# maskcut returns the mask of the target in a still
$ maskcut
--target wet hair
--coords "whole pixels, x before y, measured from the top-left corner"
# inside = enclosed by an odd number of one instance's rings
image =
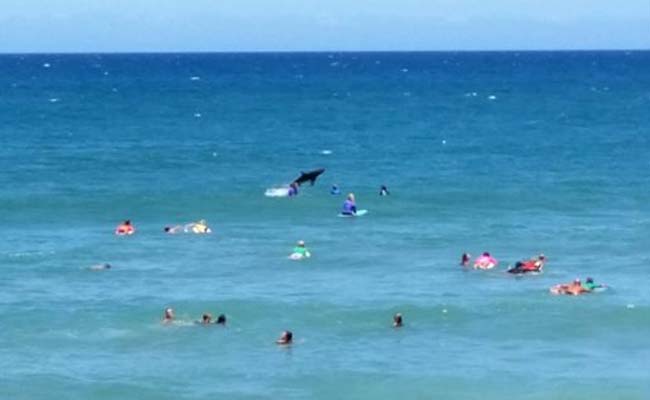
[[[292,340],[293,335],[291,331],[285,331],[285,338],[286,342],[291,342]]]
[[[131,225],[131,220],[125,220],[124,223],[124,225]]]
[[[483,252],[483,253],[482,255],[486,257],[490,257],[490,253],[488,252]]]
[[[586,282],[589,283],[593,283],[593,278],[589,277],[587,279],[586,277]]]
[[[394,315],[393,319],[395,326],[402,326],[403,322],[402,316],[401,313],[398,313]]]
[[[104,263],[106,264],[103,264],[103,266],[105,269],[109,269],[112,268],[112,265],[108,263]]]
[[[205,314],[202,315],[202,321],[204,322],[208,322],[211,318],[210,314],[205,313]]]
[[[226,323],[226,316],[224,314],[220,314],[217,318],[216,322],[214,323],[219,324],[225,325]]]
[[[165,227],[164,228],[164,232],[169,232],[171,231],[171,227],[167,226]]]

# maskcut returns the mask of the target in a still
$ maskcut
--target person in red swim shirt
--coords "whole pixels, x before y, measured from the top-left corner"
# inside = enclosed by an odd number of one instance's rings
[[[517,262],[514,267],[510,268],[507,272],[514,274],[523,274],[533,272],[542,272],[546,259],[545,254],[541,254],[536,258]]]
[[[125,220],[122,224],[118,225],[115,231],[116,236],[117,235],[131,235],[135,233],[135,229],[130,220]]]

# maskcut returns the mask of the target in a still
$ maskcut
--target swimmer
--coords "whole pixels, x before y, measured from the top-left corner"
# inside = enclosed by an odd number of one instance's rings
[[[168,226],[164,227],[164,232],[168,234],[175,234],[181,232],[183,229],[183,227],[179,225],[175,225],[177,226]]]
[[[385,185],[382,185],[380,189],[379,195],[381,196],[385,196],[390,195],[390,193]]]
[[[161,322],[164,324],[168,324],[173,322],[174,318],[174,313],[172,308],[166,308],[164,312],[164,316]]]
[[[495,267],[498,263],[498,262],[495,258],[491,256],[489,252],[484,252],[482,255],[475,260],[474,267],[476,269],[490,269]]]
[[[220,314],[217,319],[215,323],[216,324],[225,326],[226,324],[226,316],[224,314]]]
[[[108,263],[104,263],[102,264],[98,264],[88,267],[89,270],[94,271],[99,271],[108,270],[112,268],[112,265]]]
[[[193,223],[188,224],[184,227],[184,231],[187,233],[204,234],[208,234],[212,232],[210,228],[209,228],[205,219],[202,219],[198,221]]]
[[[131,235],[135,233],[135,229],[130,220],[125,220],[122,224],[118,225],[115,231],[116,236],[117,235]]]
[[[289,256],[292,258],[308,258],[312,255],[311,254],[305,246],[305,242],[303,240],[299,240],[293,250],[293,253]]]
[[[288,191],[288,195],[289,197],[293,197],[298,195],[298,188],[299,186],[297,182],[293,182],[290,186]]]
[[[520,261],[517,262],[513,268],[509,268],[507,272],[515,274],[521,274],[533,272],[542,272],[546,259],[545,254],[541,254],[536,258],[532,258],[528,260]]]
[[[341,214],[344,215],[356,215],[357,211],[355,199],[355,197],[353,193],[349,193],[346,200],[343,205],[343,208]]]
[[[398,328],[403,326],[403,321],[402,314],[400,313],[396,313],[393,317],[393,326],[394,328]]]
[[[333,195],[339,195],[341,193],[340,190],[336,184],[333,184],[330,190],[330,194]]]
[[[279,339],[277,341],[276,339],[276,344],[281,345],[289,345],[292,343],[292,339],[293,335],[291,331],[283,331]]]
[[[550,289],[551,293],[558,294],[572,295],[576,296],[590,292],[582,286],[580,279],[576,279],[572,282],[567,284],[560,284],[555,286]]]
[[[604,288],[605,286],[606,285],[599,284],[595,284],[594,280],[590,277],[587,277],[585,283],[581,286],[586,290],[591,292],[595,289]]]
[[[196,321],[196,323],[204,325],[207,325],[212,323],[212,318],[211,314],[207,313],[203,313],[201,321]]]
[[[461,257],[460,265],[464,267],[466,267],[470,265],[471,258],[471,254],[467,253],[463,253]]]

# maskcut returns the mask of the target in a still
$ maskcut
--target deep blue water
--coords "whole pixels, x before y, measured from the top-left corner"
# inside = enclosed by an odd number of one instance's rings
[[[23,399],[347,398],[562,399],[647,399],[650,395],[650,301],[648,264],[650,260],[650,52],[526,52],[518,53],[321,53],[285,54],[0,55],[0,273],[0,398]],[[327,168],[314,187],[304,187],[294,199],[264,197],[264,189],[290,182],[300,170]],[[554,284],[589,276],[612,287],[607,292],[578,297],[554,297],[546,290]],[[550,258],[544,275],[516,278],[504,272],[508,264],[541,252]],[[477,255],[486,249],[502,261],[497,271],[465,271],[456,264],[463,251]],[[371,210],[361,219],[336,218],[344,197],[328,194],[332,183],[356,195],[359,207]],[[206,218],[215,232],[210,236],[163,235],[162,227]],[[229,324],[224,330],[191,325],[205,311],[228,314]],[[297,239],[305,239],[314,257],[296,263],[286,259]],[[128,239],[113,236],[113,227],[130,217],[138,232]],[[287,350],[272,343],[284,328],[293,330],[297,343]],[[170,327],[159,324],[164,307],[174,307],[179,323]],[[390,328],[394,312],[404,313],[405,328]],[[110,261],[112,271],[89,272],[87,266]],[[388,198],[376,195],[382,183],[392,191]]]

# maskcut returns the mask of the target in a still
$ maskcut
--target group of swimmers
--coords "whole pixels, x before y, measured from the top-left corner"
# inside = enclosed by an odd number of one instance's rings
[[[225,314],[221,314],[218,316],[216,321],[213,321],[211,313],[202,313],[201,319],[193,322],[194,324],[203,326],[216,325],[226,326],[227,318]],[[285,330],[275,342],[277,345],[289,345],[293,343],[293,332],[289,330]],[[173,324],[175,320],[174,310],[168,307],[164,311],[161,323],[166,325],[169,324]],[[401,313],[396,313],[393,317],[393,321],[392,326],[395,328],[399,328],[403,326],[403,317]]]
[[[559,284],[550,288],[550,292],[554,294],[579,295],[593,292],[597,289],[605,288],[607,286],[600,284],[596,284],[592,278],[589,276],[583,284],[580,279],[576,279],[572,282],[564,284]],[[514,266],[508,268],[507,272],[513,274],[541,273],[547,260],[545,254],[539,254],[538,256],[516,262]],[[473,263],[473,269],[492,269],[498,265],[498,261],[488,252],[483,252]],[[460,265],[464,267],[469,267],[471,262],[471,255],[468,253],[463,253],[461,257]]]
[[[167,226],[163,227],[163,231],[168,234],[186,233],[203,234],[208,234],[213,232],[207,224],[206,220],[202,219],[201,220],[183,225]],[[130,220],[126,220],[118,225],[115,230],[115,235],[122,236],[128,236],[133,235],[136,231],[135,227]]]
[[[300,185],[295,181],[289,185],[288,193],[286,194],[290,197],[298,196]],[[341,195],[341,190],[337,184],[333,184],[330,189],[330,195]],[[391,195],[386,185],[381,185],[379,192],[379,196],[386,196]]]

